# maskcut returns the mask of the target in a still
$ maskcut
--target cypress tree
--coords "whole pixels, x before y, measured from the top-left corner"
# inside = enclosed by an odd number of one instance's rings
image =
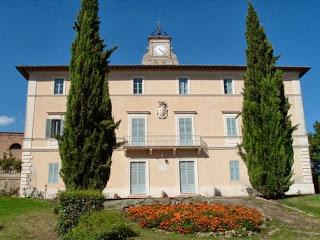
[[[105,47],[104,43],[99,34],[98,0],[82,0],[81,7],[76,24],[75,22],[76,37],[72,45],[72,53],[70,65],[70,77],[71,85],[68,97],[63,136],[59,138],[59,149],[62,162],[62,166],[60,174],[64,181],[66,189],[96,189],[103,190],[109,179],[112,153],[116,142],[115,130],[118,126],[119,122],[115,123],[112,114],[112,107],[109,95],[107,76],[108,59],[114,49],[104,51]]]
[[[319,178],[320,176],[320,122],[316,121],[313,126],[314,130],[314,132],[313,133],[309,133],[309,147],[311,163],[312,174],[315,191],[315,193],[319,194],[320,192]]]
[[[292,134],[296,127],[292,126],[288,112],[290,106],[284,92],[284,87],[282,79],[282,72],[274,66],[278,58],[274,55],[272,45],[268,40],[264,30],[260,23],[257,15],[251,3],[249,3],[248,13],[246,23],[246,33],[247,47],[246,51],[247,63],[247,69],[244,82],[244,96],[242,113],[243,125],[242,131],[243,139],[242,145],[239,146],[239,152],[247,167],[251,185],[256,190],[264,197],[269,198],[279,198],[283,196],[293,182],[291,181],[293,160]]]

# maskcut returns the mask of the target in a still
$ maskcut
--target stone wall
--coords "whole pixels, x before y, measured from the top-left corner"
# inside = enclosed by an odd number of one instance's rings
[[[23,133],[7,132],[0,132],[0,157],[2,157],[2,155],[5,151],[7,153],[11,152],[16,158],[21,159],[22,151],[22,149],[21,151],[24,135]],[[20,145],[20,150],[19,148]]]
[[[12,190],[10,189],[14,189],[18,191],[20,186],[20,174],[0,174],[0,191],[5,191],[7,192]]]

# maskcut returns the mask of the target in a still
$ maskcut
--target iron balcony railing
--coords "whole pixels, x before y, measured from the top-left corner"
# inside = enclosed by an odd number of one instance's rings
[[[124,147],[179,147],[205,147],[206,145],[201,136],[197,135],[186,135],[182,136],[172,135],[149,135],[147,136],[127,136],[123,138],[124,143]]]

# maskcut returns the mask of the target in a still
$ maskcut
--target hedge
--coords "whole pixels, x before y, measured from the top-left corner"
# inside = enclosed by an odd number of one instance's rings
[[[73,190],[71,191],[69,190],[58,193],[57,198],[57,202],[55,207],[55,211],[58,215],[58,220],[57,229],[60,234],[61,235],[65,234],[78,224],[79,218],[83,215],[89,212],[103,210],[103,204],[105,199],[100,191],[92,190]]]
[[[125,218],[122,213],[115,211],[101,211],[99,212],[93,212],[85,215],[81,217],[78,226],[74,228],[64,236],[63,240],[120,240],[134,237],[139,235],[136,232],[132,230],[131,225],[133,224],[129,224]]]

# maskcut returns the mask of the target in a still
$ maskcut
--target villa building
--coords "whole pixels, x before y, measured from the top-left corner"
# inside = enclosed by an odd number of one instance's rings
[[[251,188],[245,165],[238,154],[237,143],[241,143],[241,119],[243,78],[247,66],[229,65],[180,65],[171,45],[171,38],[159,28],[148,39],[148,49],[140,65],[110,65],[108,77],[110,94],[112,100],[114,120],[121,120],[120,126],[116,133],[119,140],[126,140],[125,144],[114,151],[112,159],[111,176],[104,193],[110,198],[119,197],[128,197],[196,195],[211,196],[217,195],[230,196],[247,195]],[[65,187],[59,175],[61,165],[57,141],[52,137],[56,134],[62,134],[64,117],[66,110],[67,96],[70,86],[68,66],[17,66],[18,70],[28,82],[26,118],[22,158],[21,191],[30,191],[34,188],[41,190],[45,189],[52,195]],[[311,172],[307,137],[300,84],[300,78],[310,69],[306,67],[282,67],[285,92],[291,104],[290,112],[293,125],[298,125],[298,129],[294,132],[294,157],[293,176],[294,182],[288,193],[293,194],[299,193],[306,194],[314,193]]]

